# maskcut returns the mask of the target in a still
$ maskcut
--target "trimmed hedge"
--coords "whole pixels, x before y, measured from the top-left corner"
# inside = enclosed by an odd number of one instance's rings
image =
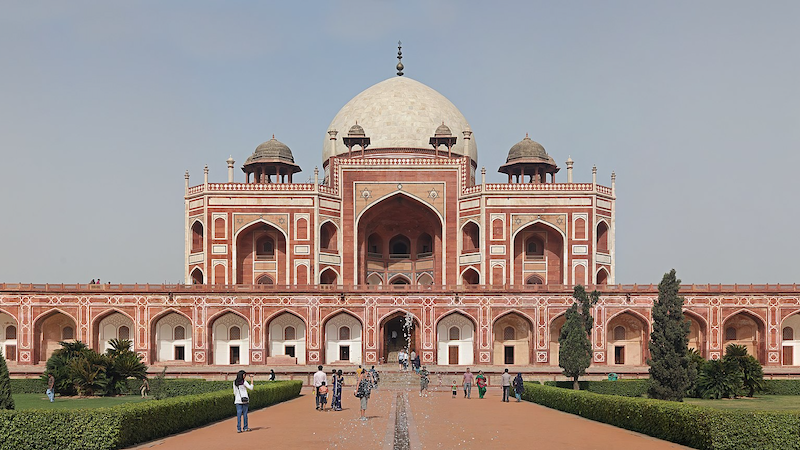
[[[20,379],[11,378],[11,390],[12,394],[22,394],[39,393],[44,394],[47,387],[46,382],[40,378]]]
[[[800,413],[779,411],[746,411],[724,410],[690,405],[682,403],[640,398],[631,398],[598,394],[584,391],[577,391],[527,383],[523,396],[526,400],[566,412],[698,449],[727,450],[748,448],[757,449],[800,449]]]
[[[227,382],[229,390],[224,391],[184,396],[138,403],[125,404],[109,408],[66,410],[42,410],[0,411],[0,449],[72,449],[108,450],[126,447],[139,443],[156,439],[213,422],[235,416],[233,400],[232,382]],[[263,408],[298,396],[302,385],[301,381],[279,381],[258,384],[249,396],[251,409]]]
[[[164,380],[164,389],[167,397],[173,397],[221,391],[231,389],[233,380],[228,381],[208,380],[196,378],[186,378],[170,379],[168,378]],[[138,394],[141,387],[142,381],[133,379],[127,380],[128,392]],[[153,376],[150,380],[151,389],[154,387]]]
[[[580,390],[601,394],[622,396],[629,397],[642,397],[646,395],[648,389],[649,379],[631,379],[633,380],[599,381],[579,381]],[[544,385],[568,389],[573,389],[573,385],[572,381],[547,381]]]
[[[770,395],[800,395],[800,379],[781,379],[779,380],[764,380],[764,389],[761,394]]]

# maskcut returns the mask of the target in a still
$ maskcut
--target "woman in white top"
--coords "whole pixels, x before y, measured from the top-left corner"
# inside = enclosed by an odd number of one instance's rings
[[[233,384],[233,388],[235,399],[234,403],[236,407],[237,415],[237,432],[250,431],[248,424],[248,420],[249,396],[247,390],[253,390],[253,375],[250,373],[250,380],[249,384],[245,379],[247,374],[244,370],[240,370],[237,374],[236,378]],[[244,428],[241,427],[242,417],[244,417]]]

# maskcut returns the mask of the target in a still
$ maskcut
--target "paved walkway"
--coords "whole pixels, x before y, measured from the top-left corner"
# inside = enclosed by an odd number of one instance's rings
[[[449,392],[434,392],[428,397],[420,398],[415,390],[376,390],[370,400],[367,421],[359,421],[358,400],[352,394],[352,388],[345,390],[343,397],[344,412],[316,412],[311,388],[304,388],[300,398],[250,413],[249,420],[252,432],[237,434],[235,418],[160,440],[140,445],[135,449],[174,450],[262,449],[276,446],[282,449],[366,449],[375,450],[404,449],[462,449],[527,448],[587,450],[594,449],[622,449],[676,450],[684,447],[526,402],[501,403],[498,387],[491,390],[485,399],[477,399],[477,389],[473,389],[473,399],[464,399],[463,394],[454,399]]]

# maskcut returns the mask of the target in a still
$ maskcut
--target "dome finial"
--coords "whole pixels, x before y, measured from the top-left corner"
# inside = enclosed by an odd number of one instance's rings
[[[273,132],[272,137],[272,139],[275,139],[275,136]]]
[[[398,76],[403,76],[403,71],[404,67],[401,60],[402,60],[402,42],[398,40],[398,53],[397,55],[398,63],[396,67]]]

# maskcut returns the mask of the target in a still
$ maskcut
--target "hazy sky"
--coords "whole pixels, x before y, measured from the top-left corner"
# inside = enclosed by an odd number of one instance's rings
[[[228,155],[237,160],[237,181],[244,181],[239,167],[260,143],[273,136],[290,146],[303,172],[294,178],[304,182],[321,163],[322,144],[330,120],[349,99],[370,86],[394,75],[396,41],[403,40],[405,74],[446,95],[470,121],[490,183],[506,180],[497,171],[511,146],[530,133],[563,168],[568,155],[575,160],[575,181],[591,181],[591,164],[597,164],[599,182],[609,186],[611,170],[617,173],[617,283],[655,283],[672,267],[685,283],[789,283],[799,281],[800,59],[800,2],[687,1],[653,2],[476,2],[454,1],[208,2],[164,2],[3,2],[0,6],[0,205],[0,282],[87,282],[93,278],[123,283],[183,280],[183,172],[190,170],[192,186],[202,182],[202,166],[209,164],[211,182],[225,182]]]

